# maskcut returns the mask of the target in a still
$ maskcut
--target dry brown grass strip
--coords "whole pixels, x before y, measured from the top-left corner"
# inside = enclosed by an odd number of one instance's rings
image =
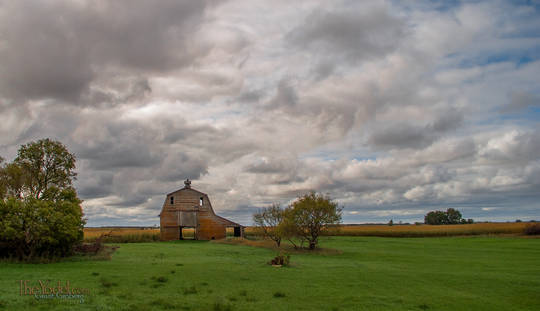
[[[287,242],[282,242],[279,248],[276,245],[274,241],[267,239],[259,239],[231,238],[216,240],[210,241],[210,243],[226,244],[233,245],[239,245],[255,247],[270,249],[278,252],[282,251],[291,254],[308,254],[331,255],[336,255],[344,253],[340,250],[328,248],[317,248],[314,250],[310,250],[306,248],[301,248],[295,249],[293,245],[292,245]]]

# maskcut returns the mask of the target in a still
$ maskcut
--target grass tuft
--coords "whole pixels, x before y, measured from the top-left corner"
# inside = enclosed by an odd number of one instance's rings
[[[103,277],[100,280],[100,282],[102,286],[102,287],[109,288],[114,286],[118,286],[118,284],[107,279]]]
[[[222,302],[215,302],[213,305],[213,311],[232,311],[232,306],[228,304],[220,303]]]
[[[199,293],[198,292],[195,286],[192,286],[188,288],[184,288],[183,291],[184,295],[195,294]]]
[[[158,299],[151,302],[152,307],[153,306],[159,306],[164,309],[176,309],[176,306],[169,301],[164,299]]]
[[[161,277],[157,277],[156,280],[158,282],[162,283],[166,283],[168,280],[168,278],[164,276],[159,276]]]

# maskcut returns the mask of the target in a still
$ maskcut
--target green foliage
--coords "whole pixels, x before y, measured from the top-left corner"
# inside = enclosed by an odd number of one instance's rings
[[[27,178],[25,182],[25,188],[29,195],[38,198],[50,187],[55,187],[62,189],[71,186],[72,182],[76,175],[74,171],[75,167],[75,158],[62,143],[46,138],[21,146],[15,159],[14,164],[18,166],[24,171]]]
[[[442,211],[432,211],[426,214],[424,220],[425,224],[436,225],[453,224],[468,223],[472,223],[473,221],[472,219],[466,220],[462,218],[462,214],[459,211],[452,208],[448,208],[446,212]]]
[[[302,243],[304,240],[309,244],[309,249],[313,250],[316,246],[320,235],[331,226],[341,223],[342,213],[341,215],[342,208],[338,207],[337,203],[333,201],[327,196],[312,192],[301,197],[290,205],[284,212],[284,216],[281,229],[283,233],[289,236],[294,236],[300,239]]]
[[[83,237],[83,229],[84,223],[80,206],[81,201],[76,197],[75,190],[71,188],[57,192],[50,200],[38,200],[34,198],[29,198],[22,200],[11,198],[0,201],[0,257],[15,257],[21,260],[30,260],[36,257],[48,257],[63,256],[71,254],[73,245],[81,241]]]
[[[308,243],[309,249],[313,249],[317,246],[318,237],[325,232],[332,230],[338,230],[337,226],[341,221],[341,208],[327,196],[313,192],[300,197],[286,209],[281,209],[278,204],[274,204],[268,208],[264,208],[253,215],[253,219],[255,226],[262,235],[271,239],[280,247],[282,239],[286,239],[296,248],[302,247],[304,242]]]
[[[83,229],[84,223],[81,203],[74,188],[70,187],[76,174],[72,171],[75,167],[75,157],[60,143],[47,138],[21,146],[17,158],[12,162],[0,167],[0,257],[9,257],[21,260],[33,260],[38,257],[49,258],[70,255],[74,245],[83,240]]]
[[[11,197],[22,198],[25,187],[29,182],[28,173],[21,167],[15,163],[9,163],[3,167],[0,173],[0,183],[2,184],[0,192],[0,198]]]
[[[392,219],[388,222],[388,226],[393,226],[393,219]]]

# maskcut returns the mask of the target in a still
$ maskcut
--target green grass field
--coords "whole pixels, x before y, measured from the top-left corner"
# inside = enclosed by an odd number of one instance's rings
[[[275,255],[275,251],[263,248],[194,241],[121,244],[110,261],[81,261],[39,264],[0,263],[0,309],[13,310],[277,310],[540,310],[540,239],[508,237],[400,238],[355,237],[326,237],[321,240],[321,247],[339,249],[342,253],[333,255],[293,254],[291,258],[292,266],[278,268],[265,264]],[[55,282],[69,280],[72,287],[85,288],[92,292],[83,303],[75,299],[41,299],[20,295],[20,280],[27,280],[36,285],[38,280]]]

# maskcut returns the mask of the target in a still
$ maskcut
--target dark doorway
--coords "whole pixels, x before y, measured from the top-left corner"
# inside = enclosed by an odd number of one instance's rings
[[[241,237],[241,227],[234,227],[234,237]]]

